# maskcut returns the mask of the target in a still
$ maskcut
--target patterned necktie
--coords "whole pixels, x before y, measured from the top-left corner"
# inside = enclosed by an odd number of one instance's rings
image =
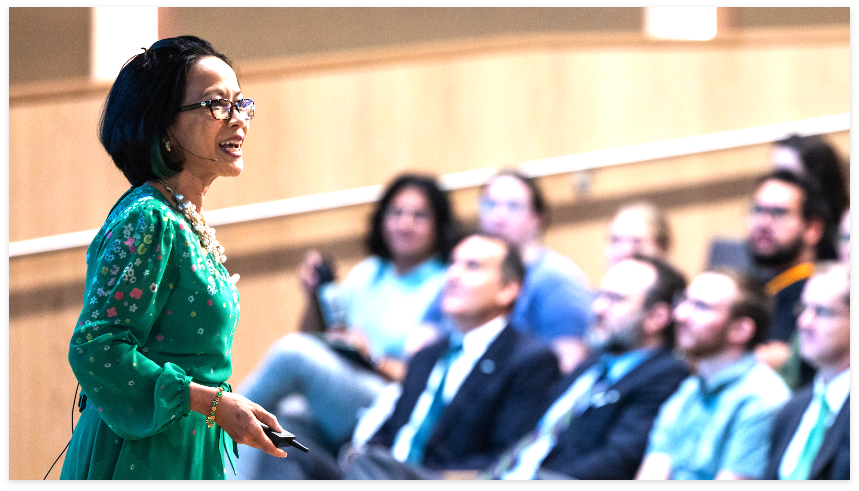
[[[426,444],[431,434],[436,421],[446,406],[443,395],[446,379],[452,360],[456,358],[463,348],[461,338],[451,338],[448,350],[441,359],[443,370],[442,376],[436,389],[432,401],[425,417],[413,438],[406,461],[414,465],[419,465],[422,463]]]
[[[791,480],[808,480],[812,464],[822,444],[827,428],[827,421],[830,413],[830,409],[826,401],[825,395],[823,392],[820,397],[820,408],[817,421],[810,432],[795,467],[788,477]]]
[[[590,387],[581,394],[560,417],[550,424],[538,425],[521,439],[514,447],[503,454],[489,474],[482,477],[493,479],[500,479],[509,471],[515,468],[520,462],[524,453],[535,443],[548,435],[552,435],[553,441],[557,441],[558,435],[569,427],[573,415],[581,414],[590,404],[595,395],[604,393],[609,385],[607,375],[609,366],[607,362],[601,361],[594,366],[595,378]]]

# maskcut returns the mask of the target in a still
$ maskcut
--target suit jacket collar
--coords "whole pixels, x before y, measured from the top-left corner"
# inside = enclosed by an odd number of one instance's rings
[[[644,366],[667,355],[674,356],[671,351],[663,347],[658,347],[650,351],[640,363],[622,377],[614,382],[609,386],[609,390],[613,388],[620,390],[625,389],[626,385],[634,383],[636,373]],[[591,356],[584,361],[571,373],[562,379],[549,394],[551,404],[560,396],[574,383],[576,379],[588,370],[600,360],[601,355],[597,354]],[[630,376],[632,376],[632,382],[630,382]]]
[[[521,335],[508,323],[498,334],[487,348],[483,355],[474,366],[461,385],[446,409],[439,418],[433,431],[433,438],[444,434],[451,422],[450,417],[458,412],[457,406],[467,406],[472,399],[484,389],[486,380],[495,376],[496,368],[501,366],[505,358],[514,351]]]

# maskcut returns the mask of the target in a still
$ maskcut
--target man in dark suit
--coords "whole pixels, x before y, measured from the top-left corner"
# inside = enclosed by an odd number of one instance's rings
[[[799,306],[801,310],[798,319],[799,347],[800,355],[817,369],[813,383],[798,391],[780,412],[773,427],[769,464],[764,479],[850,479],[850,432],[849,428],[850,408],[849,396],[850,386],[850,305],[849,264],[822,263],[815,266],[815,272],[805,285]]]
[[[672,354],[673,336],[672,299],[685,288],[685,280],[679,272],[662,260],[636,255],[613,265],[603,279],[592,306],[593,321],[586,334],[586,341],[594,354],[572,373],[560,381],[547,393],[537,420],[531,422],[532,430],[494,464],[489,472],[495,479],[631,479],[641,460],[647,441],[648,432],[661,404],[689,373],[686,364]]]
[[[341,459],[345,479],[437,479],[447,470],[485,468],[529,429],[527,425],[536,409],[541,392],[560,377],[557,358],[549,346],[518,331],[506,321],[521,288],[525,270],[518,252],[502,240],[482,235],[473,235],[464,239],[453,251],[442,299],[442,310],[455,327],[451,335],[417,352],[410,361],[400,394],[389,417],[363,448],[350,448]]]

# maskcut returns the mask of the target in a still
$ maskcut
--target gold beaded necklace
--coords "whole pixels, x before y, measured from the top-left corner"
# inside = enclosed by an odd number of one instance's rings
[[[224,254],[224,247],[220,245],[215,236],[215,230],[206,224],[204,217],[196,211],[196,206],[175,191],[163,180],[158,180],[165,188],[173,196],[177,203],[177,208],[187,220],[190,224],[194,232],[198,237],[203,248],[206,249],[217,263],[222,263],[226,261],[226,257]]]

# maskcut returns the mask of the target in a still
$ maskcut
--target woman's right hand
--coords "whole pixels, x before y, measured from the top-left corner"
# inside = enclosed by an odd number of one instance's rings
[[[266,435],[259,423],[263,423],[277,432],[283,431],[275,416],[268,412],[261,406],[238,394],[228,392],[224,392],[216,412],[215,422],[225,430],[235,442],[260,449],[275,457],[286,457],[287,453],[283,449],[276,447]]]
[[[215,412],[215,422],[236,442],[260,449],[276,457],[287,457],[286,452],[273,444],[265,434],[260,425],[262,423],[278,432],[283,431],[275,416],[268,412],[263,407],[241,395],[224,391]],[[191,409],[207,416],[210,412],[217,388],[205,386],[191,382]]]

